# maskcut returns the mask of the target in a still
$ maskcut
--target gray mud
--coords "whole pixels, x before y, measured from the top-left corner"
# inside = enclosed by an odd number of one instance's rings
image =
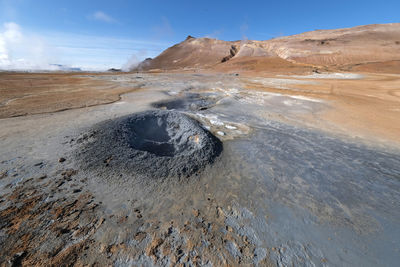
[[[216,95],[207,95],[195,93],[185,93],[184,95],[170,100],[165,100],[152,103],[153,107],[161,109],[174,110],[184,110],[199,111],[208,109],[214,106],[219,99],[214,96]]]
[[[128,87],[137,82],[143,85],[146,89],[122,96],[122,100],[113,104],[42,115],[28,116],[1,120],[0,189],[0,224],[0,264],[21,262],[27,266],[93,265],[122,266],[290,266],[397,266],[400,261],[400,208],[400,151],[396,148],[316,130],[302,120],[302,116],[314,116],[313,124],[318,124],[318,112],[327,108],[328,104],[310,99],[245,89],[238,77],[219,75],[185,75],[181,74],[133,75],[102,76]],[[211,93],[219,100],[205,109],[191,108],[191,101],[208,101]],[[222,132],[223,146],[211,133]],[[176,111],[146,111],[155,107],[154,102],[161,104],[156,108]],[[173,176],[185,177],[193,172],[191,179],[166,179]],[[180,130],[172,126],[178,122]],[[67,160],[59,163],[61,156]],[[164,103],[175,103],[168,107]]]
[[[83,169],[95,171],[101,173],[103,177],[108,177],[110,173],[123,175],[130,174],[140,174],[152,179],[159,179],[167,177],[188,177],[203,170],[206,165],[213,163],[215,159],[222,152],[222,143],[195,120],[182,113],[170,111],[150,111],[125,116],[100,123],[91,130],[80,137],[77,142],[83,144],[77,148],[76,155]]]
[[[397,204],[400,200],[400,158],[398,153],[390,153],[369,148],[362,145],[327,137],[319,133],[277,123],[258,125],[258,129],[247,139],[233,141],[225,146],[225,157],[222,163],[226,171],[218,174],[230,181],[218,188],[214,194],[231,194],[231,203],[236,203],[238,212],[245,207],[252,212],[251,216],[237,212],[226,220],[227,224],[240,234],[251,236],[254,243],[261,247],[266,246],[271,252],[270,257],[279,266],[395,266],[400,258],[400,232],[397,226],[400,218],[400,211]],[[211,179],[217,174],[209,173]]]

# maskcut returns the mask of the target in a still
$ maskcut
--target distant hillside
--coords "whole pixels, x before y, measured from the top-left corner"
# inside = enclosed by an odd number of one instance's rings
[[[382,66],[386,62],[391,62],[386,68],[390,70],[391,66],[398,67],[393,62],[400,60],[400,22],[390,24],[379,24],[332,30],[318,30],[290,36],[263,41],[225,41],[207,38],[196,38],[189,36],[186,40],[167,49],[154,59],[148,59],[137,66],[135,70],[173,70],[196,69],[212,69],[224,71],[239,70],[252,70],[257,71],[279,69],[280,67],[291,68],[308,66],[335,67],[369,64],[373,62],[377,66]]]

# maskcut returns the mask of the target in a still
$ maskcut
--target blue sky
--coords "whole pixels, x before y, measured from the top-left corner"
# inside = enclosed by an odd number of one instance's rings
[[[55,0],[0,0],[0,68],[45,68],[50,64],[54,63],[87,69],[99,70],[114,67],[118,68],[127,63],[155,56],[168,47],[183,40],[188,34],[198,37],[206,36],[226,40],[238,40],[244,38],[262,40],[319,29],[330,29],[377,23],[400,22],[400,0],[372,1],[368,0],[326,1],[305,0],[301,1],[210,1],[206,0],[189,1],[148,1],[99,0],[95,1]]]

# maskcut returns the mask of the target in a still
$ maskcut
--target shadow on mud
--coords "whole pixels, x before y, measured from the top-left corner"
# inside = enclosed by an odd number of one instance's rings
[[[167,130],[167,121],[161,117],[158,117],[149,115],[140,120],[135,123],[128,125],[129,131],[127,134],[128,135],[128,139],[132,148],[142,151],[146,151],[155,155],[160,156],[167,156],[171,157],[175,155],[176,150],[174,145],[172,141],[176,134],[176,131],[171,131],[171,134]]]

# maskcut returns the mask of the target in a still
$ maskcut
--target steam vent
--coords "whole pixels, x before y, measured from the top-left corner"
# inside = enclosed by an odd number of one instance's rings
[[[212,163],[222,150],[222,143],[208,131],[203,128],[198,122],[184,114],[172,111],[149,111],[121,117],[117,119],[103,122],[97,125],[91,133],[83,135],[78,141],[82,143],[83,148],[78,155],[84,168],[88,170],[94,170],[125,174],[136,174],[155,179],[169,177],[186,177],[199,172],[207,165]]]

